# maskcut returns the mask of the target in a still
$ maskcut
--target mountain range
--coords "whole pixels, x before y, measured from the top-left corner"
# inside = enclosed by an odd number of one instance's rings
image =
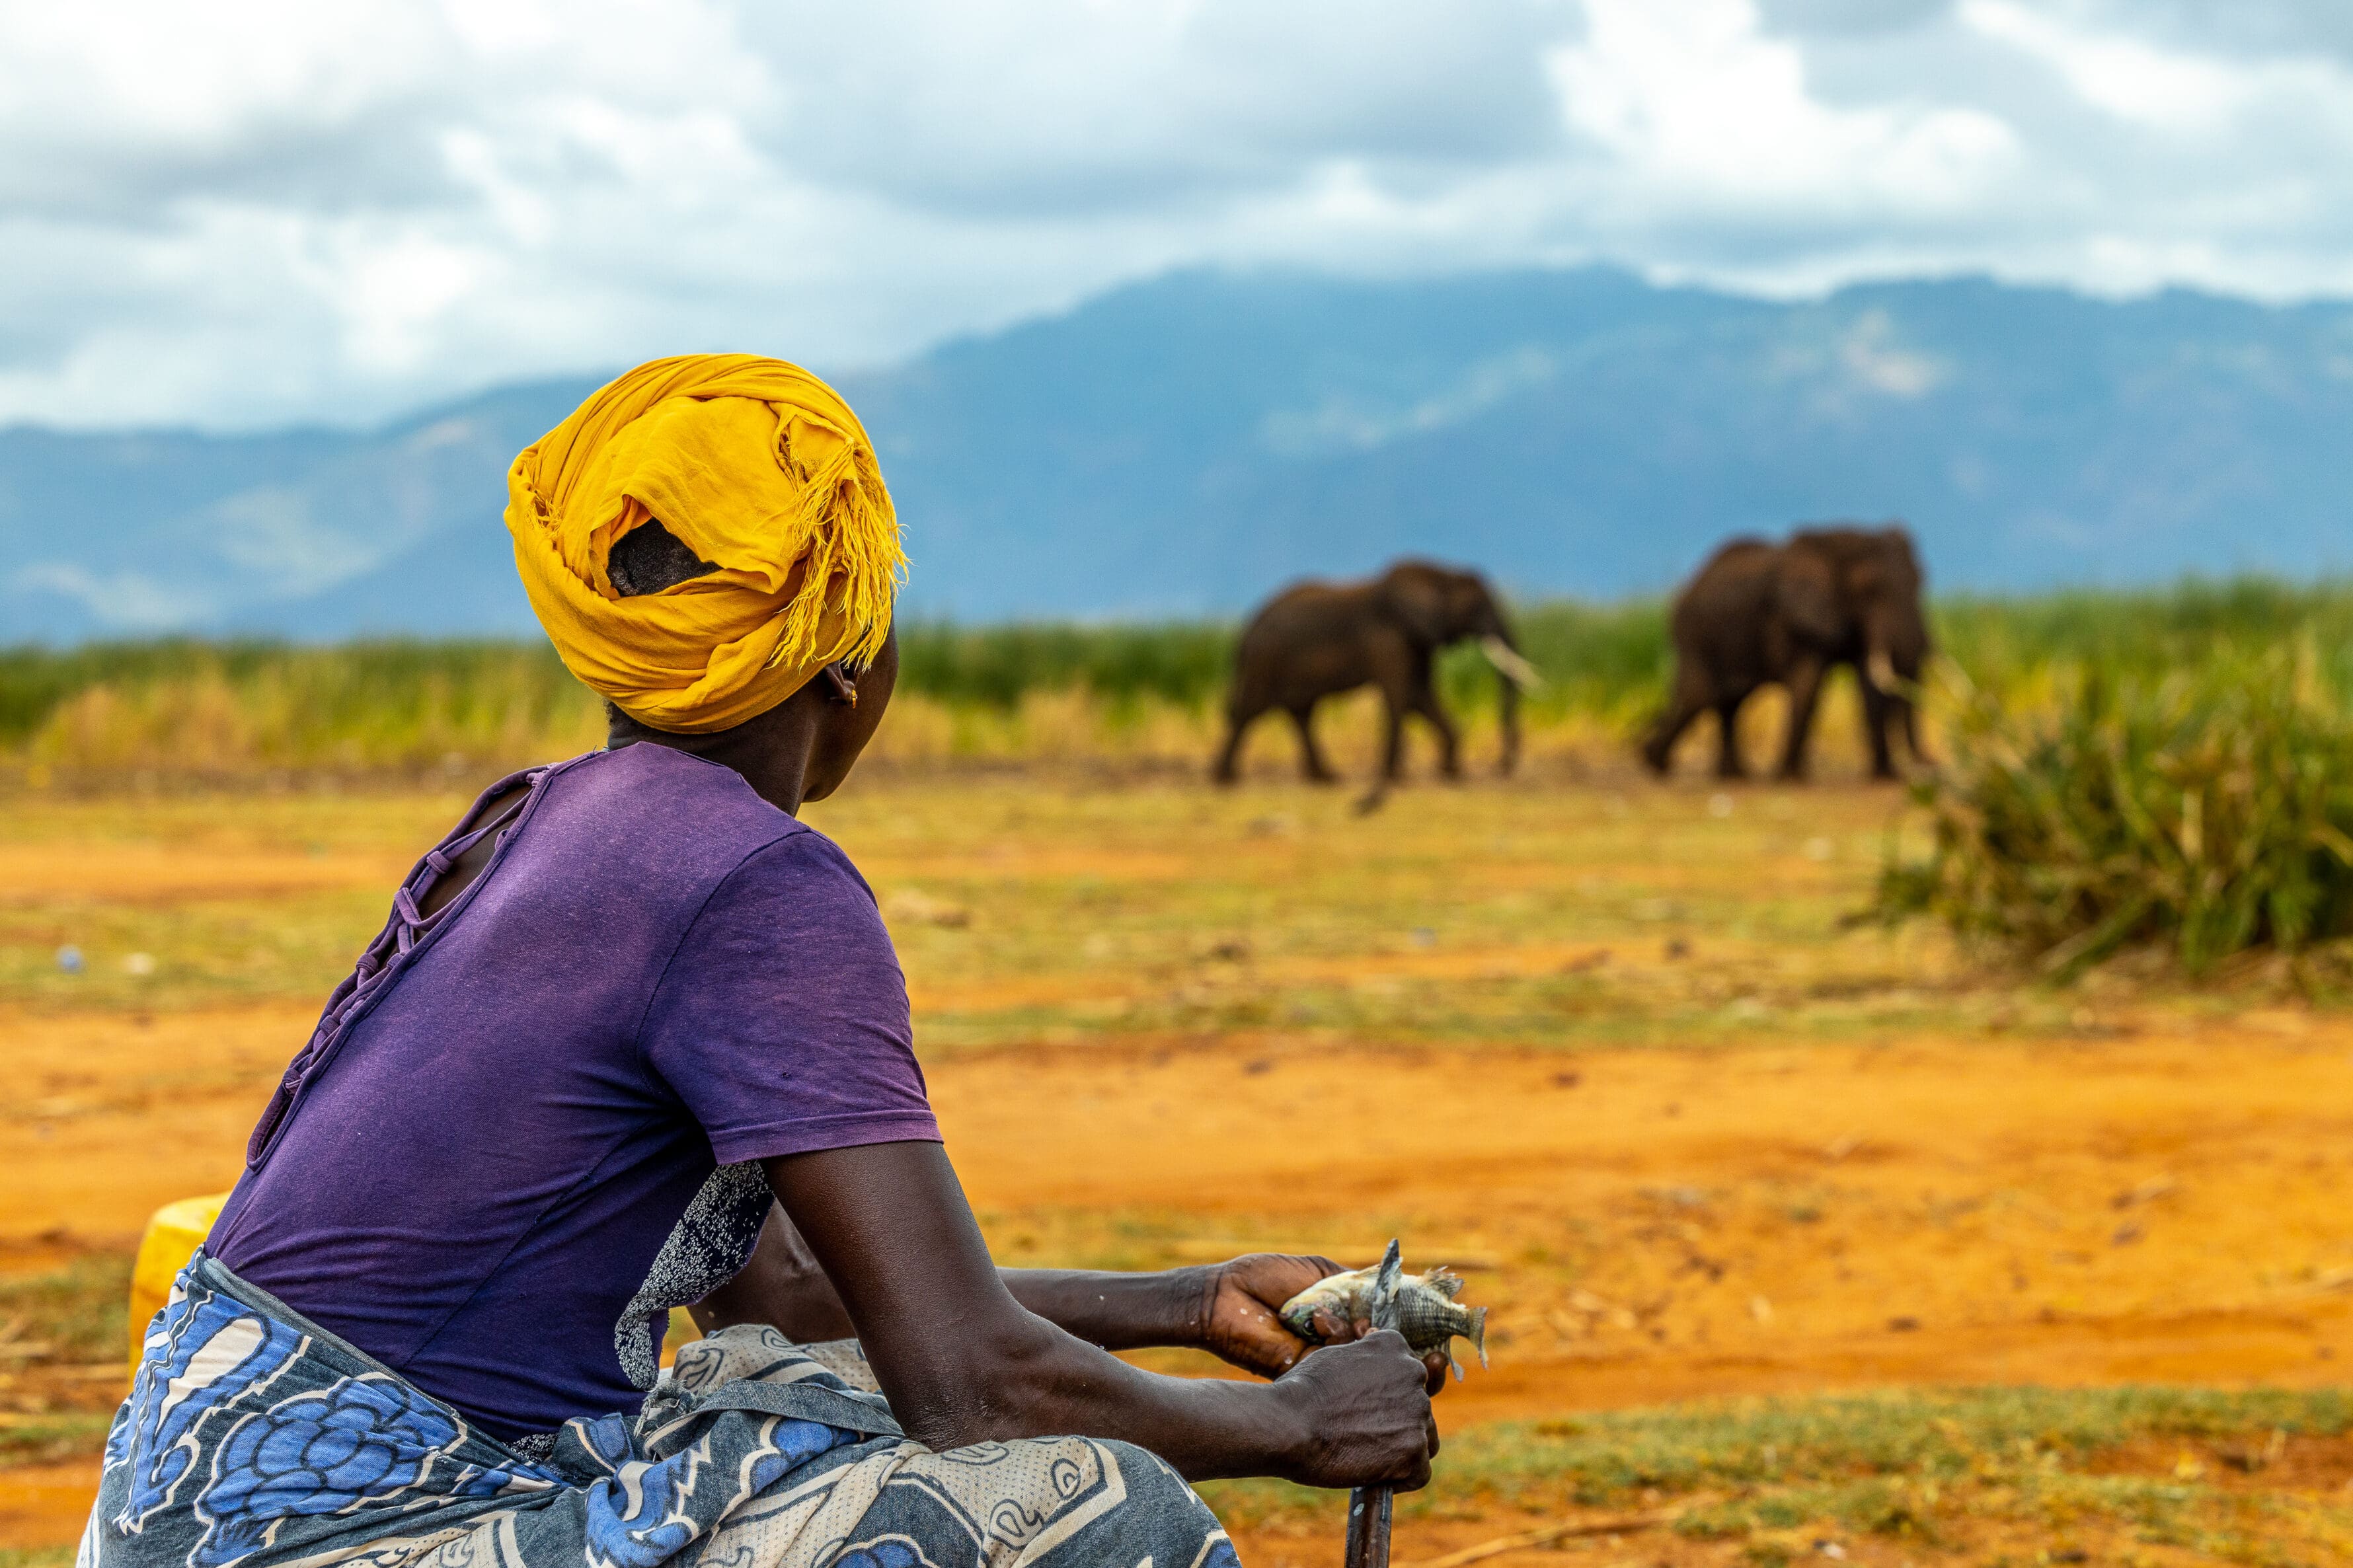
[[[1409,552],[1479,564],[1516,595],[1609,596],[1668,588],[1723,537],[1831,518],[1908,520],[1937,587],[2005,591],[2254,571],[2300,576],[2353,567],[2353,302],[2273,306],[2179,290],[2120,301],[1974,279],[1873,283],[1794,303],[1652,284],[1609,268],[1372,281],[1281,273],[1185,272],[1114,290],[1060,315],[944,344],[902,365],[834,377],[872,432],[914,556],[907,611],[965,620],[1234,614],[1298,575],[1365,572]],[[524,633],[532,628],[501,523],[506,465],[597,384],[589,377],[506,386],[370,431],[304,428],[250,435],[0,429],[0,642],[63,642],[180,630],[326,638],[365,633]]]

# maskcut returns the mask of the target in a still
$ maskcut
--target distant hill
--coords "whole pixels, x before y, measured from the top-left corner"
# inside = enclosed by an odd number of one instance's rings
[[[2124,304],[1972,279],[1872,285],[1796,304],[1651,286],[1614,270],[1581,269],[1376,283],[1292,275],[1180,274],[1109,293],[1065,315],[945,345],[900,368],[839,378],[877,438],[916,562],[907,607],[963,619],[1233,613],[1295,575],[1359,572],[1408,551],[1482,563],[1517,593],[1608,595],[1667,587],[1723,535],[1830,517],[1909,518],[1939,586],[2002,590],[2256,570],[2295,575],[2353,568],[2353,304],[2275,308],[2177,291]],[[527,631],[501,521],[505,465],[594,384],[569,381],[512,386],[367,434],[304,429],[244,437],[0,430],[0,639],[74,640],[173,628],[329,637],[369,631]]]

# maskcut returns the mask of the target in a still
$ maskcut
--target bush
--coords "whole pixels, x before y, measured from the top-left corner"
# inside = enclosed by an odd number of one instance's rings
[[[2309,642],[2254,651],[2223,643],[2188,668],[2157,675],[2096,664],[2057,677],[2047,702],[2023,709],[1968,690],[1949,721],[1950,769],[1917,792],[1934,839],[1926,859],[1908,862],[1893,847],[1877,894],[1883,918],[1933,913],[1965,936],[1990,941],[2030,958],[2049,974],[2063,979],[2132,943],[2167,943],[2193,975],[2237,952],[2263,945],[2287,951],[2353,930],[2353,716]]]

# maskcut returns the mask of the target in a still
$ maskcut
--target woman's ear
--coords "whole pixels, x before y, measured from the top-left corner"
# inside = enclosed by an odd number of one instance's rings
[[[855,708],[860,700],[859,689],[850,674],[847,670],[843,660],[823,667],[818,678],[823,682],[832,700]]]

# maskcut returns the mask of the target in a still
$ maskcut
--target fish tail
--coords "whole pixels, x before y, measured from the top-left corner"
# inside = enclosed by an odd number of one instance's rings
[[[1468,1336],[1477,1352],[1483,1371],[1489,1365],[1484,1342],[1488,1309],[1482,1306],[1470,1310],[1471,1328]]]

